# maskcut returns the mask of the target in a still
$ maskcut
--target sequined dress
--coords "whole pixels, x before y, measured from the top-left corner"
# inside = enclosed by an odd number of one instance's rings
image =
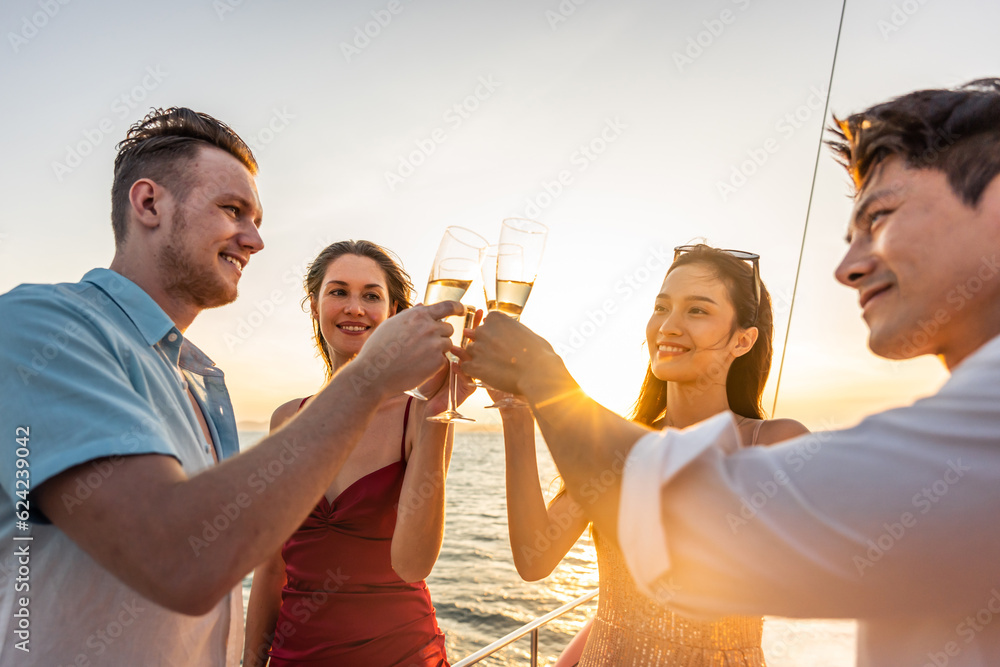
[[[639,592],[632,579],[621,552],[616,546],[601,539],[595,529],[594,538],[598,559],[600,582],[599,605],[578,667],[637,667],[641,666],[674,667],[766,667],[761,645],[763,617],[729,616],[713,622],[696,621],[679,616],[659,605]],[[751,445],[757,444],[762,421],[752,431]]]
[[[600,581],[599,606],[578,667],[636,667],[640,666],[701,667],[764,667],[765,663],[761,645],[763,617],[730,616],[713,622],[696,621],[674,614],[639,592],[632,580],[621,552],[613,545],[601,539],[596,529],[594,537],[598,558]]]

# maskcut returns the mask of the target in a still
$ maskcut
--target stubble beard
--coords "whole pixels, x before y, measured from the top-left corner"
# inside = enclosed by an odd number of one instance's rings
[[[201,309],[215,308],[233,302],[238,296],[238,288],[226,283],[219,275],[215,267],[201,266],[192,261],[193,249],[185,247],[182,234],[190,224],[179,209],[174,216],[170,239],[163,247],[159,256],[160,269],[166,278],[164,288],[167,294],[174,298],[191,304]]]

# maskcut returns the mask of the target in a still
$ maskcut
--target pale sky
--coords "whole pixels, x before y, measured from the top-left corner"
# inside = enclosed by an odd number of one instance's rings
[[[0,165],[0,292],[23,282],[77,281],[90,268],[109,265],[113,250],[109,197],[115,144],[151,106],[190,106],[227,122],[256,148],[266,247],[247,267],[236,304],[202,314],[187,333],[226,372],[238,420],[260,423],[282,402],[317,390],[323,365],[313,354],[308,317],[299,307],[303,269],[324,244],[348,238],[366,238],[396,250],[421,293],[444,226],[459,223],[494,239],[504,216],[532,216],[551,227],[545,258],[522,321],[565,350],[568,366],[589,393],[615,410],[628,410],[645,367],[644,326],[673,246],[704,236],[711,245],[759,252],[763,278],[775,296],[777,335],[771,393],[784,340],[842,3],[744,0],[681,3],[562,0],[498,2],[399,0],[343,3],[186,0],[147,6],[119,1],[7,0],[0,11],[4,159]],[[777,411],[816,427],[846,425],[875,410],[931,392],[945,376],[936,359],[893,364],[870,356],[855,294],[833,282],[850,208],[847,177],[823,149]],[[843,115],[913,89],[946,86],[1000,73],[996,35],[1000,6],[987,0],[848,2],[831,94],[831,110]],[[483,393],[470,399],[469,410],[484,422],[493,421]],[[482,306],[481,287],[469,302]]]

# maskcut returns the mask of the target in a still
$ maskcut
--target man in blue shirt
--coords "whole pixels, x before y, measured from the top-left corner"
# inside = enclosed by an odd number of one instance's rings
[[[181,108],[153,112],[129,131],[116,159],[111,207],[116,250],[110,269],[93,269],[77,284],[20,286],[0,298],[0,426],[16,442],[1,448],[0,538],[16,548],[1,557],[0,572],[8,581],[0,590],[1,665],[238,665],[242,646],[242,596],[234,587],[297,528],[334,477],[383,398],[420,384],[442,367],[452,328],[438,320],[460,311],[453,302],[409,309],[378,327],[354,362],[337,375],[291,422],[239,456],[235,420],[222,372],[183,335],[200,310],[232,302],[250,257],[264,247],[258,230],[263,216],[254,178],[258,167],[249,149],[233,131],[212,117]]]

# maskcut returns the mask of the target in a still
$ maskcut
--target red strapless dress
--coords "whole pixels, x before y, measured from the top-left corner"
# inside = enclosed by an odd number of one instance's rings
[[[404,435],[400,460],[362,477],[347,488],[330,504],[324,496],[308,518],[281,549],[287,576],[270,653],[272,667],[287,667],[304,664],[314,667],[448,667],[444,636],[438,626],[426,583],[405,583],[391,568],[390,549],[405,468],[405,435],[411,402],[407,403],[404,418]]]

